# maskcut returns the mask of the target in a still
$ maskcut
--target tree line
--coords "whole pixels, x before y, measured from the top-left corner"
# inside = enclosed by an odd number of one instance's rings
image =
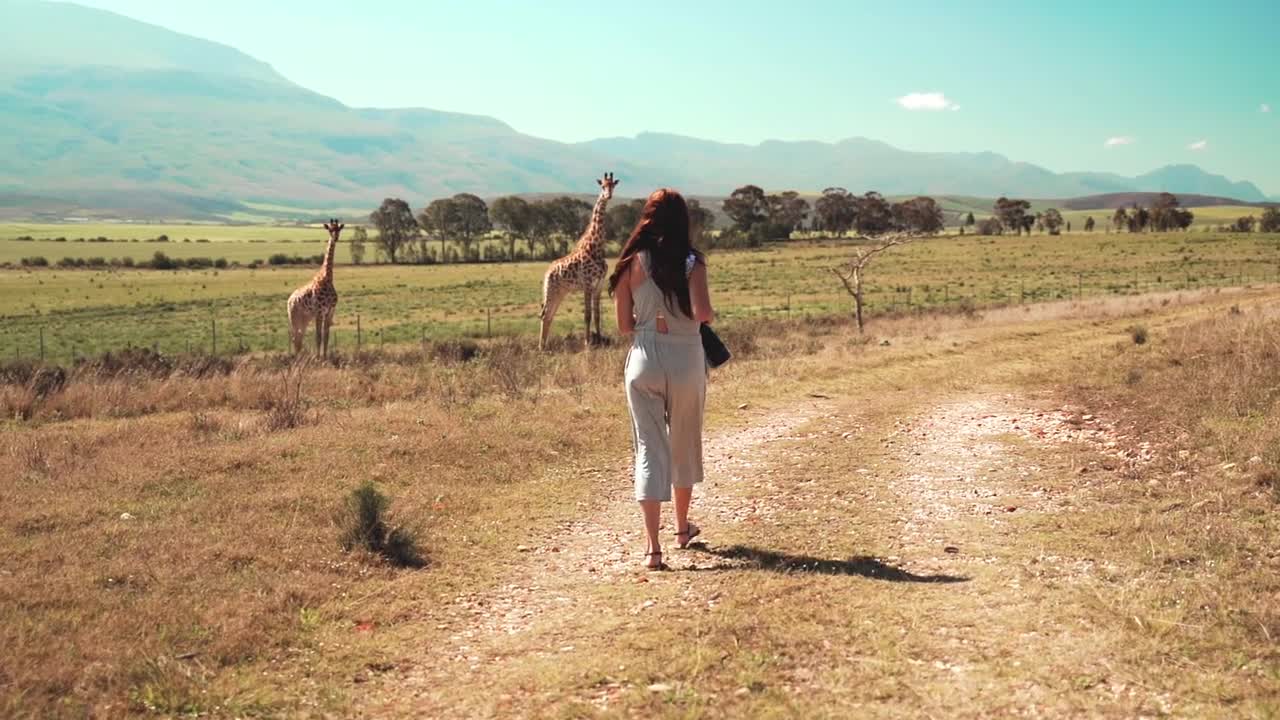
[[[365,228],[357,228],[350,239],[353,262],[363,263],[370,245],[385,261],[396,263],[484,262],[551,259],[565,254],[587,225],[593,205],[569,196],[540,199],[507,196],[488,202],[473,194],[463,193],[432,201],[415,213],[407,201],[388,197],[369,217],[376,234],[371,240]],[[898,231],[924,236],[944,230],[945,214],[936,200],[925,195],[892,203],[875,190],[857,195],[842,187],[828,187],[811,203],[796,191],[770,192],[750,183],[734,190],[720,205],[729,225],[713,234],[717,216],[693,198],[688,199],[692,227],[705,247],[757,247],[765,243],[786,240],[802,230],[839,236],[852,232],[869,237]],[[1044,232],[1053,235],[1073,229],[1056,207],[1033,213],[1029,200],[1001,197],[994,202],[991,216],[980,220],[971,212],[958,218],[960,233],[990,235]],[[1118,208],[1109,220],[1116,231],[1133,232],[1187,230],[1195,218],[1172,193],[1160,193],[1149,208],[1138,205]],[[606,212],[605,233],[607,242],[621,242],[638,221],[645,200],[615,201]],[[1244,217],[1225,230],[1280,232],[1280,210],[1269,208],[1259,221]],[[1084,220],[1083,231],[1093,232],[1098,224],[1091,215]],[[502,234],[500,243],[484,243],[496,230]]]
[[[922,196],[892,204],[875,190],[858,196],[841,187],[827,187],[812,205],[794,190],[769,195],[757,185],[746,185],[736,189],[723,201],[722,208],[732,225],[718,236],[716,244],[757,246],[765,242],[788,239],[792,233],[803,229],[840,235],[853,231],[863,235],[878,235],[893,231],[903,231],[921,234],[933,234],[944,228],[943,211],[933,198]]]
[[[376,250],[386,261],[419,263],[509,261],[532,259],[551,259],[565,254],[587,226],[594,205],[581,199],[565,196],[545,199],[527,200],[519,196],[502,196],[489,204],[475,194],[462,193],[435,200],[415,214],[407,202],[398,198],[387,198],[369,218],[377,233],[371,242]],[[605,233],[606,241],[621,241],[638,223],[644,199],[612,203],[606,212]],[[714,224],[714,215],[691,197],[689,207],[692,221],[701,229],[710,229]],[[363,228],[357,228],[351,240],[352,260],[358,264],[363,262],[369,238]],[[479,242],[495,230],[501,231],[503,244],[485,245]],[[458,243],[458,248],[449,246],[451,241]]]

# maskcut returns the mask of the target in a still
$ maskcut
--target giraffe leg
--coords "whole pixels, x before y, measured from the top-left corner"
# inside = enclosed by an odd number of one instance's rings
[[[541,322],[541,326],[539,346],[539,350],[545,350],[553,321],[559,305],[563,299],[563,294],[556,292],[544,293],[544,299]]]
[[[595,285],[593,293],[593,310],[595,321],[595,333],[597,340],[603,341],[601,310],[601,304],[603,288],[603,280]]]
[[[321,354],[322,344],[323,322],[323,314],[318,313],[315,317],[315,351],[317,354]]]
[[[590,350],[592,346],[592,338],[593,290],[591,285],[586,285],[583,289],[584,313],[584,337],[585,349]]]
[[[331,312],[325,314],[323,326],[322,349],[322,356],[327,358],[329,354],[328,350],[330,331],[333,319],[333,313]]]
[[[295,355],[301,352],[304,339],[304,335],[308,318],[295,308],[290,308],[289,316],[290,326],[290,338],[292,350]]]

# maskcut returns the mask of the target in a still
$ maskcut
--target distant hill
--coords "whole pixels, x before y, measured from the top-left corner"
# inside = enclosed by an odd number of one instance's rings
[[[1161,190],[1261,201],[1263,196],[1253,184],[1233,182],[1191,166],[1170,166],[1134,179],[1102,173],[1057,173],[993,153],[922,153],[905,151],[871,139],[853,138],[836,143],[771,141],[755,145],[729,144],[656,133],[567,144],[527,136],[494,118],[425,109],[357,109],[293,84],[268,65],[234,49],[99,10],[58,2],[0,0],[0,195],[37,197],[31,211],[45,217],[61,212],[129,217],[218,217],[237,213],[241,202],[308,208],[372,206],[388,195],[402,197],[417,207],[434,198],[465,191],[485,195],[531,192],[593,192],[598,174],[613,170],[633,193],[666,184],[707,196],[724,195],[743,183],[813,192],[838,184],[858,193],[873,189],[889,195],[1060,197]],[[22,211],[20,206],[0,204],[7,216]]]
[[[1122,207],[1130,207],[1135,204],[1150,207],[1159,193],[1151,192],[1131,192],[1094,195],[1067,199],[1060,202],[1059,207],[1070,210],[1115,209]],[[1221,206],[1237,206],[1250,204],[1240,199],[1192,194],[1179,192],[1175,194],[1181,206],[1187,208]]]
[[[1236,183],[1189,165],[1169,166],[1135,178],[1103,173],[1056,173],[1032,164],[1012,161],[996,153],[929,153],[905,151],[875,140],[857,137],[835,143],[767,141],[758,145],[729,144],[658,133],[643,133],[633,138],[607,138],[579,144],[602,153],[638,162],[646,161],[723,189],[748,182],[770,187],[818,190],[835,184],[856,191],[875,189],[887,195],[912,194],[955,194],[1056,198],[1117,192],[1165,190],[1231,196],[1247,202],[1263,201],[1264,195],[1253,183]],[[700,185],[699,190],[716,191]]]

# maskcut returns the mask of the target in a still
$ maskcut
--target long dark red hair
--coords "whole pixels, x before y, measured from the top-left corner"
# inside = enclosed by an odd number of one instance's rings
[[[668,307],[677,308],[687,317],[693,318],[686,265],[687,259],[691,253],[699,264],[705,262],[703,255],[692,247],[690,236],[690,222],[687,204],[678,191],[663,187],[650,195],[641,213],[640,219],[623,247],[621,254],[609,279],[609,291],[612,296],[618,285],[622,281],[639,252],[648,251],[650,259],[650,272],[655,283],[665,296]]]

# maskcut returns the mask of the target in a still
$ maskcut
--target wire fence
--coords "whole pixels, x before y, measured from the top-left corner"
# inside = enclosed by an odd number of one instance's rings
[[[200,323],[184,323],[182,332],[165,334],[132,327],[129,341],[111,339],[116,333],[96,332],[106,325],[131,322],[126,314],[109,322],[77,327],[30,323],[22,330],[11,328],[4,336],[6,348],[0,351],[0,358],[70,364],[107,353],[144,349],[163,354],[232,355],[293,351],[286,322],[241,321],[219,316],[219,306],[211,305],[206,319]],[[1174,278],[1165,276],[1097,279],[1080,272],[1051,282],[1019,280],[978,284],[955,282],[868,287],[863,310],[872,321],[876,315],[982,308],[1059,301],[1072,301],[1152,293],[1280,283],[1280,270],[1267,273],[1219,273],[1210,278],[1189,274]],[[448,339],[469,339],[537,335],[540,321],[536,311],[526,306],[484,307],[468,313],[454,313],[446,320],[417,322],[339,313],[329,333],[330,352],[359,352]],[[717,313],[725,321],[766,318],[796,319],[853,314],[852,297],[829,294],[730,293],[730,302],[721,303]],[[562,305],[557,318],[556,333],[582,333],[581,306],[570,301]],[[315,347],[314,325],[303,334],[303,349]],[[606,301],[601,326],[609,325],[613,317]]]

